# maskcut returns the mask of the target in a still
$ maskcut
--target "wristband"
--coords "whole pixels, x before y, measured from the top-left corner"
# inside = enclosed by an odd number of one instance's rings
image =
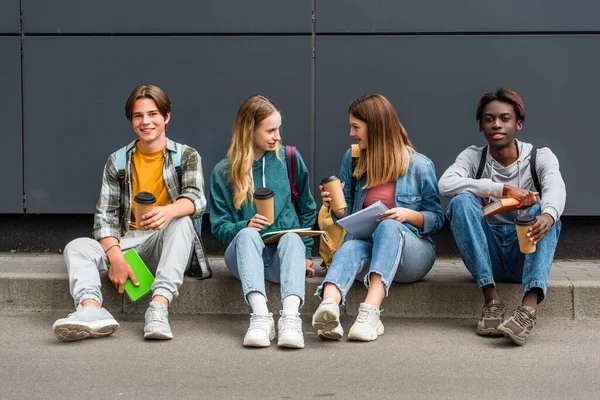
[[[107,254],[109,250],[116,246],[119,246],[120,249],[120,244],[118,243],[114,244],[113,244],[109,246],[109,247],[105,249],[105,253]]]

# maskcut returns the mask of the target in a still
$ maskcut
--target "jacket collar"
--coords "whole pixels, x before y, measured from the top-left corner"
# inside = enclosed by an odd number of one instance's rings
[[[165,153],[166,155],[166,151],[175,152],[177,152],[177,143],[173,141],[167,137],[166,139],[167,141],[165,149]],[[134,140],[126,146],[126,150],[127,154],[135,152],[136,146],[136,144],[139,140],[139,138]]]

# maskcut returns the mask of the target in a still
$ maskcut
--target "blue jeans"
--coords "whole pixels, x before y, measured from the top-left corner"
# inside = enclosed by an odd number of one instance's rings
[[[244,295],[246,302],[248,293],[256,291],[262,293],[266,299],[265,279],[271,282],[280,283],[281,300],[290,295],[295,295],[301,298],[301,304],[304,304],[306,267],[305,263],[305,246],[300,236],[294,233],[290,233],[283,235],[277,244],[265,245],[257,230],[250,228],[244,228],[237,234],[229,245],[225,253],[225,263],[229,270],[241,281]]]
[[[495,285],[495,281],[523,283],[522,296],[535,287],[542,290],[542,295],[537,302],[542,301],[546,294],[548,277],[550,272],[561,227],[560,220],[556,221],[547,234],[537,245],[534,253],[526,254],[520,253],[515,225],[490,225],[483,214],[481,205],[475,196],[469,193],[463,193],[454,197],[448,205],[447,214],[451,229],[465,265],[480,288],[489,285]],[[542,213],[539,203],[529,208],[527,212],[532,215],[538,216]]]
[[[316,295],[322,298],[324,283],[332,283],[340,290],[342,298],[341,305],[344,305],[346,296],[355,280],[363,280],[366,287],[370,285],[370,274],[375,273],[379,274],[385,287],[387,297],[389,286],[392,281],[396,282],[407,283],[415,282],[423,278],[431,269],[435,261],[435,246],[427,240],[419,238],[403,223],[393,220],[383,220],[377,227],[369,241],[359,240],[351,240],[344,242],[335,254],[331,265],[323,282],[317,290]]]

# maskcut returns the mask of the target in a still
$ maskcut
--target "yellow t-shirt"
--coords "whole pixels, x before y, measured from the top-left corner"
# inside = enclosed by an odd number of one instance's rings
[[[133,155],[132,163],[132,209],[130,227],[131,231],[136,229],[135,212],[136,203],[133,199],[140,192],[150,192],[155,196],[156,200],[155,206],[164,206],[172,203],[163,179],[164,155],[164,148],[156,152],[148,153],[143,151],[138,140],[136,144],[136,151]]]

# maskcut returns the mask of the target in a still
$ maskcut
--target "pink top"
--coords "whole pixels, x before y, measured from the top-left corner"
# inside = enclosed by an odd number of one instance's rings
[[[395,193],[396,182],[394,181],[392,182],[384,183],[368,189],[368,191],[364,201],[364,207],[367,207],[378,201],[381,201],[390,209],[395,207],[394,199]]]

